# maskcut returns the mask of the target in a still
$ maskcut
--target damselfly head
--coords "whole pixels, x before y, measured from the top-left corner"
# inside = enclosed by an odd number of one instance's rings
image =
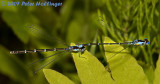
[[[147,38],[144,39],[144,40],[147,46],[148,44],[149,46],[149,42]]]

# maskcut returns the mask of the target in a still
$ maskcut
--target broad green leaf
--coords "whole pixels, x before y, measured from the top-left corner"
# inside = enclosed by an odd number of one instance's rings
[[[28,36],[26,31],[25,33],[25,26],[28,21],[29,23],[29,15],[27,11],[28,10],[22,9],[20,9],[16,12],[10,12],[6,11],[2,13],[3,20],[7,23],[7,25],[11,27],[15,34],[16,36],[17,34],[17,36],[22,42],[27,43],[28,39],[29,41],[29,36]]]
[[[105,53],[110,66],[111,72],[112,70],[112,75],[115,80],[114,83],[119,84],[148,84],[148,82],[147,77],[146,77],[142,68],[140,65],[139,66],[137,62],[126,50],[120,51],[125,48],[121,47],[123,46],[117,45],[107,45],[103,46],[105,47]],[[106,37],[104,42],[107,43],[114,43],[110,38]],[[111,84],[110,82],[109,84]],[[119,54],[116,54],[117,53]]]
[[[43,73],[44,72],[46,78],[50,84],[74,84],[72,81],[65,76],[58,72],[50,69],[43,69]]]
[[[10,56],[9,51],[7,51],[4,47],[0,45],[0,73],[1,73],[7,76],[11,79],[15,81],[17,81],[23,83],[30,83],[30,81],[28,81],[29,75],[27,72],[27,71],[22,63],[23,62],[21,62],[17,59],[15,55],[11,55]]]
[[[79,56],[79,53],[72,53],[73,58],[77,69],[78,75],[80,79],[82,84],[106,84],[110,82],[114,82],[113,81],[110,77],[111,76],[106,73],[108,73],[104,67],[98,60],[98,59],[86,50],[85,51],[85,52]],[[74,45],[73,43],[72,46]]]
[[[154,71],[152,66],[146,66],[148,67],[143,67],[144,71],[144,74],[145,72],[147,79],[148,77],[149,84],[152,84],[154,79]]]
[[[67,24],[68,26],[69,18],[70,18],[73,11],[75,1],[73,0],[69,0],[71,1],[65,1],[63,4],[61,11],[61,15],[63,27],[61,28],[66,28]]]
[[[81,33],[80,30],[81,32],[81,27],[80,23],[79,23],[76,21],[72,21],[70,25],[69,26],[68,31],[67,40],[70,42],[74,42],[79,38],[80,38]]]
[[[154,73],[155,77],[153,82],[155,83],[153,84],[160,84],[160,56],[159,54],[159,58],[156,65],[157,68],[155,70],[155,75]]]

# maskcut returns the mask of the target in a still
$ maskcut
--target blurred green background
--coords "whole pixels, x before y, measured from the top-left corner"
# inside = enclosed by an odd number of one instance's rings
[[[83,43],[96,42],[98,37],[102,39],[97,42],[103,42],[103,37],[107,36],[116,42],[132,41],[136,39],[141,39],[148,38],[150,42],[149,46],[127,48],[130,53],[137,59],[137,61],[142,67],[150,83],[154,82],[153,81],[154,75],[154,71],[156,67],[156,64],[160,50],[160,2],[157,0],[101,0],[45,0],[37,0],[40,1],[63,2],[62,6],[58,7],[46,6],[41,7],[39,6],[4,6],[0,5],[0,84],[43,84],[47,83],[47,82],[42,71],[40,71],[35,75],[31,72],[36,69],[41,65],[47,62],[47,60],[38,63],[33,66],[28,66],[28,64],[38,59],[54,54],[54,52],[40,53],[27,54],[15,55],[10,55],[9,51],[11,50],[40,49],[55,48],[62,47],[66,47],[63,43],[70,45],[70,43]],[[65,53],[60,59],[58,59],[52,64],[51,64],[45,68],[51,68],[67,76],[76,83],[80,83],[73,60],[69,53]],[[88,48],[91,53],[98,57],[102,54],[98,49],[94,50],[92,47]],[[23,0],[26,1],[35,2],[35,0]],[[7,2],[12,0],[4,0]],[[21,1],[19,0],[13,0],[16,1]],[[5,1],[0,0],[0,2]]]

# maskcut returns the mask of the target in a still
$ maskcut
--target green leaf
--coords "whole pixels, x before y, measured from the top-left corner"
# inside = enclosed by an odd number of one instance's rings
[[[110,82],[114,82],[110,77],[110,76],[103,65],[98,61],[98,59],[86,50],[85,51],[85,52],[79,56],[79,53],[72,53],[73,58],[77,69],[78,75],[80,79],[82,84],[106,84]],[[73,47],[73,44],[72,45]]]
[[[29,75],[27,72],[27,70],[22,63],[23,62],[21,62],[17,59],[15,55],[11,55],[10,56],[9,51],[7,51],[4,47],[0,45],[0,73],[1,73],[7,76],[11,79],[15,81],[21,82],[22,84],[22,82],[25,83],[30,83],[30,81],[28,81]]]
[[[63,6],[61,10],[61,13],[62,17],[61,15],[62,19],[63,17],[62,24],[65,24],[63,26],[65,29],[68,24],[67,24],[69,21],[70,16],[71,17],[73,10],[75,1],[73,0],[69,0],[71,1],[65,1],[63,4]]]
[[[68,36],[67,38],[69,42],[73,42],[77,41],[78,37],[79,39],[81,34],[80,30],[81,32],[81,27],[80,23],[79,23],[76,21],[72,21],[70,25],[69,24],[68,33],[67,37]]]
[[[26,31],[25,33],[25,28],[24,28],[27,22],[29,22],[29,15],[25,9],[19,9],[18,11],[14,12],[10,12],[6,11],[2,13],[2,17],[5,22],[6,22],[8,26],[10,26],[19,39],[24,43],[27,43],[29,39],[29,37],[27,33]]]
[[[157,62],[157,68],[155,70],[155,77],[153,82],[155,83],[153,84],[160,84],[160,79],[159,81],[160,75],[160,56],[159,54],[159,58]]]
[[[43,73],[44,72],[46,78],[50,84],[74,84],[72,81],[65,76],[58,72],[50,69],[43,69]]]
[[[128,52],[127,54],[127,50],[120,51],[125,48],[121,47],[123,46],[117,45],[106,45],[104,46],[105,48],[105,53],[110,66],[111,72],[112,70],[112,75],[115,80],[115,82],[113,83],[120,84],[132,84],[130,83],[135,84],[148,84],[148,82],[147,77],[146,77],[142,68],[140,65],[139,66],[137,62]],[[114,43],[110,38],[106,37],[104,42],[107,43]],[[110,82],[109,84],[111,84]]]
[[[0,6],[0,11],[13,11],[13,12],[17,11],[17,8],[19,7],[15,6],[8,6],[8,2],[11,2],[11,0],[0,0],[1,5]]]

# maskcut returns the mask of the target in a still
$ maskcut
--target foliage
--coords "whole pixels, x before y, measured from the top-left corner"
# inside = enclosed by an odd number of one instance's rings
[[[5,84],[5,83],[36,84],[43,84],[48,83],[45,78],[46,75],[48,82],[56,80],[56,76],[62,77],[63,82],[67,83],[66,81],[77,84],[80,83],[84,84],[93,83],[132,83],[130,82],[140,83],[159,84],[159,77],[158,73],[159,69],[158,65],[159,61],[158,56],[160,52],[160,9],[160,4],[159,0],[125,0],[98,0],[67,0],[61,2],[63,3],[62,7],[51,7],[42,6],[44,7],[29,6],[25,7],[17,6],[0,6],[0,16],[1,14],[0,23],[0,77],[5,79],[0,80],[0,83]],[[29,67],[26,65],[36,60],[53,54],[56,52],[38,53],[19,55],[10,55],[9,52],[10,50],[37,49],[67,47],[62,44],[64,43],[68,44],[73,43],[78,43],[101,42],[119,42],[132,41],[136,39],[143,39],[145,38],[149,39],[150,43],[148,46],[99,46],[101,47],[96,46],[88,47],[86,51],[80,56],[88,58],[87,59],[79,57],[78,53],[73,53],[72,52],[73,56],[67,53],[58,59],[52,64],[45,68],[50,68],[55,69],[55,71],[46,69],[44,69],[45,77],[42,71],[39,71],[35,76],[30,69],[36,69],[40,66],[46,63],[48,60],[43,61],[35,64],[36,67]],[[113,77],[115,81],[112,80],[109,73],[104,69],[106,68],[102,64],[101,58],[107,58],[106,62],[107,61],[112,72]],[[125,47],[126,49],[112,58],[113,55],[118,52]],[[4,0],[7,2],[12,0]],[[36,0],[28,0],[32,2]],[[26,30],[31,28],[31,31]],[[20,0],[13,0],[18,2]],[[55,57],[51,58],[51,60]],[[55,77],[51,77],[55,75]]]
[[[122,52],[112,59],[109,60],[109,62],[113,76],[114,80],[111,77],[109,73],[106,69],[97,59],[97,58],[87,51],[85,51],[79,58],[79,53],[72,53],[75,64],[77,69],[78,75],[80,79],[82,84],[91,84],[89,83],[96,84],[104,84],[108,83],[110,84],[114,83],[119,84],[130,83],[143,84],[141,83],[147,84],[148,82],[148,81],[144,73],[142,68],[138,65],[136,60],[130,55],[123,52]],[[46,71],[45,70],[45,75],[49,77],[46,78],[49,80],[59,80],[59,77],[55,77],[54,73],[50,73]],[[116,50],[116,51],[121,49],[122,47],[118,45],[119,46],[114,46],[110,45],[112,46],[105,46],[105,49],[110,50]],[[114,43],[108,38],[106,38],[105,41]],[[107,59],[108,57],[109,56],[113,56],[109,54],[114,54],[112,53],[106,53]],[[53,83],[49,82],[52,84],[55,84]],[[50,76],[47,75],[50,74]],[[65,82],[66,81],[62,82],[65,83]],[[59,83],[61,82],[60,80]],[[53,72],[55,72],[54,70]],[[73,44],[72,45],[73,47]],[[53,79],[50,79],[51,78]]]
[[[157,62],[157,68],[155,70],[155,74],[154,72],[155,77],[154,80],[154,84],[159,84],[160,83],[159,79],[160,73],[160,66],[159,68],[160,62],[160,57]]]
[[[65,84],[63,83],[68,84],[75,84],[73,82],[63,75],[53,70],[48,69],[44,69],[43,71],[46,77],[50,84]]]

